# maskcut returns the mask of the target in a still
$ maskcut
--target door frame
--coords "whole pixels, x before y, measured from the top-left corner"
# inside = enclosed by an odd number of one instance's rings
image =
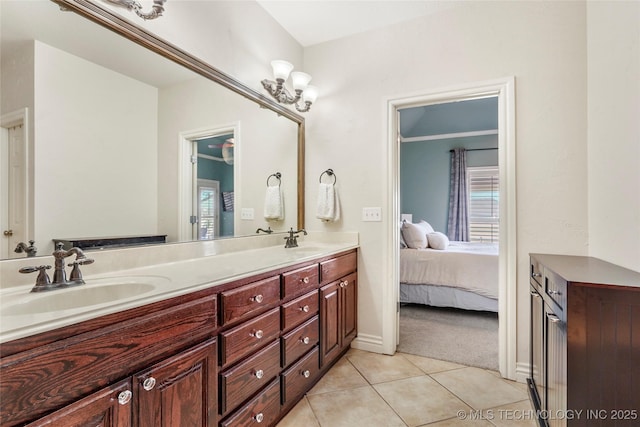
[[[399,242],[400,205],[399,200],[399,153],[400,149],[399,134],[399,109],[431,104],[450,102],[490,96],[498,96],[498,132],[500,191],[500,200],[499,281],[499,371],[503,377],[516,380],[517,324],[517,295],[516,196],[515,77],[511,77],[454,86],[402,97],[388,98],[386,102],[388,162],[387,196],[388,216],[387,237],[390,244],[386,246],[387,270],[389,274],[388,285],[383,288],[383,348],[385,353],[394,354],[399,336],[399,245],[393,242]]]
[[[188,220],[192,214],[194,189],[194,180],[197,180],[196,171],[191,160],[193,154],[192,143],[196,140],[232,132],[234,136],[234,206],[236,200],[241,200],[241,161],[240,163],[242,146],[241,142],[240,121],[231,123],[180,132],[179,137],[180,148],[178,158],[178,198],[179,202],[178,213],[178,237],[179,241],[191,240],[193,227]],[[237,234],[237,228],[240,220],[239,216],[240,210],[234,208],[234,235]]]

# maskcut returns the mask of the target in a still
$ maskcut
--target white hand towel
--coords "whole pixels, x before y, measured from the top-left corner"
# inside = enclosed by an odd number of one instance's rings
[[[280,185],[274,186],[267,186],[265,198],[264,211],[264,218],[268,220],[280,220],[284,219],[284,203],[282,191]]]
[[[316,217],[324,221],[337,221],[340,217],[340,206],[338,194],[336,186],[333,184],[320,183],[319,187],[317,209]]]

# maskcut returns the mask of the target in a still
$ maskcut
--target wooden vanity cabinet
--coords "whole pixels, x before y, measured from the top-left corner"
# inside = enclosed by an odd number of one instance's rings
[[[538,424],[543,427],[636,426],[640,423],[640,274],[595,258],[574,256],[531,254],[530,271],[531,301],[531,371],[527,382],[532,403],[538,415]]]
[[[355,272],[357,263],[356,253],[354,252],[321,263],[321,274],[323,285],[320,289],[320,317],[321,321],[320,334],[320,363],[322,368],[329,365],[347,349],[357,332],[357,276]]]

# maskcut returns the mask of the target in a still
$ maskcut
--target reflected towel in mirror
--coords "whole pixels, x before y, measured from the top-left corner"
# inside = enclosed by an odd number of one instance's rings
[[[334,184],[319,183],[319,187],[317,209],[316,217],[324,221],[337,221],[340,217],[340,206],[337,188]]]
[[[284,220],[284,203],[283,196],[280,185],[275,185],[273,186],[267,186],[265,198],[264,211],[264,218],[268,220]]]

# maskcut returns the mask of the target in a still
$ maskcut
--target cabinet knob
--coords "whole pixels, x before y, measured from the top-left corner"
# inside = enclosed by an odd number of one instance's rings
[[[537,278],[542,277],[542,274],[540,273],[535,272],[531,274],[532,277]]]
[[[153,377],[149,377],[145,379],[143,383],[143,389],[147,391],[149,391],[153,389],[155,387],[156,383],[156,379]]]
[[[308,305],[304,305],[304,306],[300,308],[300,311],[307,313],[308,313],[310,309]]]
[[[132,396],[132,392],[130,390],[126,390],[119,393],[117,398],[120,405],[124,405],[128,404],[131,400]]]
[[[259,294],[251,298],[251,301],[259,303],[262,303],[264,298],[263,295]]]
[[[311,374],[309,370],[305,370],[301,373],[305,378],[309,378]]]
[[[305,278],[301,279],[302,282],[306,284],[308,284],[310,281],[309,277],[303,277]]]
[[[263,413],[258,413],[258,414],[254,416],[254,418],[257,423],[261,423],[264,419],[264,417]]]
[[[342,281],[339,283],[339,287],[343,288],[345,287],[345,283],[346,282]]]
[[[264,375],[264,374],[263,370],[260,369],[255,372],[255,374],[254,374],[257,379],[262,379]]]
[[[258,339],[260,339],[262,338],[264,334],[262,330],[259,330],[252,332],[250,335]]]
[[[349,280],[344,280],[343,284],[344,282],[344,287],[348,286],[349,282]]]
[[[302,341],[304,344],[308,344],[310,343],[310,339],[309,337],[305,337],[301,339],[301,343]]]

